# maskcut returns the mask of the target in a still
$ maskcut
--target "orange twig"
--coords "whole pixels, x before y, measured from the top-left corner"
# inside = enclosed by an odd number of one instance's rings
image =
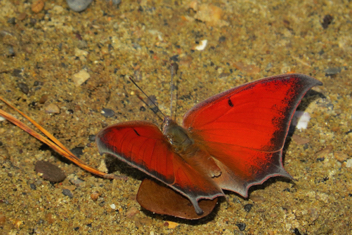
[[[19,113],[28,120],[41,131],[45,135],[50,139],[48,139],[32,129],[28,126],[22,122],[6,112],[0,109],[0,115],[20,128],[31,135],[49,146],[58,153],[67,159],[83,169],[95,175],[105,178],[109,179],[113,179],[118,178],[112,174],[108,174],[100,171],[88,165],[78,158],[69,150],[57,139],[51,134],[36,122],[25,114],[19,110],[7,101],[0,97],[0,100]]]

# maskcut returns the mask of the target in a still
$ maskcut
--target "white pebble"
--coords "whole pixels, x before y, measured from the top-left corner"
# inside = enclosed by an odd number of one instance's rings
[[[75,74],[74,74],[72,78],[74,82],[77,87],[84,83],[84,82],[90,78],[90,76],[88,72],[86,70],[82,69],[82,70]]]
[[[200,44],[196,46],[195,49],[199,51],[200,51],[204,50],[207,44],[207,40],[203,40],[199,43]]]
[[[61,113],[60,112],[60,110],[58,106],[52,103],[50,104],[44,108],[46,113],[53,114]]]
[[[300,130],[305,129],[307,129],[307,127],[311,117],[310,117],[309,113],[301,111],[296,111],[293,117],[292,121],[292,125],[295,126],[296,126],[296,128]]]

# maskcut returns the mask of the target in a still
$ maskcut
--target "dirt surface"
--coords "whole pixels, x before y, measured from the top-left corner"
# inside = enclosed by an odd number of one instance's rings
[[[298,109],[307,111],[311,117],[308,128],[294,133],[293,137],[289,137],[285,149],[284,166],[294,178],[293,182],[279,178],[269,180],[261,186],[251,187],[248,200],[229,192],[211,215],[199,221],[187,221],[152,214],[141,209],[135,199],[140,181],[145,175],[123,164],[108,164],[121,179],[112,181],[98,178],[66,161],[38,141],[7,121],[0,121],[0,234],[244,234],[351,234],[352,176],[352,100],[352,75],[351,71],[352,57],[352,4],[347,1],[212,1],[203,1],[197,5],[197,1],[123,1],[118,7],[109,5],[105,0],[94,1],[85,11],[78,13],[71,11],[64,0],[46,1],[42,10],[38,1],[0,1],[0,94],[42,125],[70,149],[83,150],[82,160],[95,167],[99,167],[106,156],[100,156],[93,140],[96,133],[106,125],[129,120],[148,120],[160,125],[160,121],[137,97],[137,89],[127,79],[131,75],[147,93],[155,96],[161,110],[168,115],[170,98],[170,61],[175,60],[179,65],[177,118],[180,124],[183,114],[195,104],[210,96],[238,85],[264,77],[291,72],[307,74],[323,82],[324,86],[313,88]],[[52,184],[34,172],[35,162],[45,160],[59,166],[68,176],[63,182]],[[102,116],[101,109],[111,109],[115,114],[111,117]],[[200,51],[203,39],[208,41],[206,47]],[[1,109],[10,111],[6,105],[0,104]],[[11,111],[17,118],[21,116]]]

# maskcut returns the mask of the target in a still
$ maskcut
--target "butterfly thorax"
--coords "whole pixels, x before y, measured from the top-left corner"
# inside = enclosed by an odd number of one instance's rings
[[[185,151],[189,148],[194,144],[193,140],[189,137],[186,130],[180,126],[174,121],[169,117],[165,117],[162,127],[163,131],[163,133],[168,139],[170,143],[174,148],[176,151],[181,153]]]
[[[163,129],[163,133],[168,139],[170,143],[173,147],[176,153],[183,159],[193,167],[199,171],[212,177],[217,177],[221,175],[221,171],[213,159],[208,152],[196,143],[193,140],[189,135],[186,129],[180,126],[174,121],[169,117],[165,117],[162,128]]]

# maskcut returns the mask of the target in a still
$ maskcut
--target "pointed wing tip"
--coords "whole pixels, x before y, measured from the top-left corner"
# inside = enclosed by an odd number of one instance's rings
[[[320,81],[310,76],[304,74],[300,74],[298,73],[296,74],[292,74],[290,75],[298,77],[302,79],[302,81],[305,81],[306,85],[308,85],[310,87],[323,85],[324,84]]]
[[[240,191],[236,192],[245,198],[248,198],[248,190],[253,186],[257,185],[261,185],[266,181],[271,178],[278,177],[282,177],[286,178],[290,180],[294,180],[294,178],[282,167],[280,167],[277,172],[270,174],[267,175],[267,176],[260,180],[253,182],[250,183],[246,185],[245,190],[242,192],[238,192]]]

